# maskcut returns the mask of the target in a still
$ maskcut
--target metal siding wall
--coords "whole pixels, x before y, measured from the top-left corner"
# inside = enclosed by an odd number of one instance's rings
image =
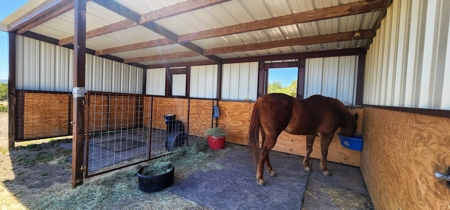
[[[190,96],[197,98],[216,98],[217,82],[217,75],[218,65],[204,65],[202,66],[191,66],[190,85]]]
[[[223,73],[222,78],[222,99],[241,100],[256,100],[257,94],[258,65],[257,61],[252,63],[244,63],[224,64],[222,69]]]
[[[356,90],[356,78],[358,61],[357,56],[345,56],[341,57],[334,57],[320,58],[306,59],[306,64],[305,97],[308,97],[317,94],[339,99],[341,101],[346,105],[354,105]]]
[[[39,83],[40,90],[51,91],[53,91],[55,86],[55,45],[43,42],[40,42],[40,71],[41,69],[40,76],[40,85]]]
[[[104,80],[103,73],[104,70],[103,65],[103,59],[99,57],[93,57],[92,64],[92,75],[91,86],[92,90],[97,91],[103,91],[103,84]]]
[[[160,68],[156,69],[147,69],[147,81],[146,86],[147,84],[146,90],[146,94],[153,95],[165,95],[165,77],[166,69],[164,68]]]
[[[173,76],[172,91],[172,95],[175,96],[185,96],[186,80],[186,75],[184,74],[176,74],[174,75]]]
[[[402,0],[394,1],[388,9],[387,14],[380,27],[367,54],[364,104],[421,108],[442,109],[450,109],[450,100],[448,94],[450,79],[449,56],[450,50],[449,38],[450,40],[449,28],[450,16],[448,10],[450,2],[445,0],[427,1],[415,1]]]
[[[113,69],[113,61],[104,59],[106,60],[103,60],[103,69],[104,67],[103,76],[103,83],[102,90],[106,92],[112,92],[112,81],[113,75],[112,77]]]
[[[52,91],[72,91],[73,83],[73,50],[17,35],[16,52],[16,89]],[[137,75],[138,73],[142,74],[142,70],[136,67],[124,64],[87,54],[86,55],[86,90],[106,91],[107,92],[111,91],[129,93],[141,93],[142,82],[143,78]]]

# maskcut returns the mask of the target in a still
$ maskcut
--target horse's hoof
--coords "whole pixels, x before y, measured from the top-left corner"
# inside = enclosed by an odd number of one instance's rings
[[[321,172],[324,174],[322,175],[329,176],[327,177],[331,176],[330,172],[328,170],[325,170]]]
[[[310,166],[306,166],[305,168],[304,166],[304,170],[308,172],[311,171],[311,167]]]
[[[275,177],[277,175],[275,171],[273,170],[269,171],[267,171],[270,176]]]
[[[261,178],[259,179],[257,179],[257,184],[261,186],[264,186],[265,185],[265,181]]]

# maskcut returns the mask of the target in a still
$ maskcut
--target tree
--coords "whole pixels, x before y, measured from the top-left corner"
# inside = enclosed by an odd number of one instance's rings
[[[284,88],[282,84],[280,81],[276,81],[272,83],[270,83],[268,89],[268,93],[284,93],[293,97],[296,97],[297,89],[297,80],[293,80],[291,84],[289,86],[285,87]]]
[[[2,101],[7,100],[8,94],[7,95],[8,89],[8,85],[4,83],[1,83],[0,86],[0,100]]]

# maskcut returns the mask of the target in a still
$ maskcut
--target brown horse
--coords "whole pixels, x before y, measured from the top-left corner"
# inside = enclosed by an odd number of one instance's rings
[[[336,130],[341,126],[341,134],[347,136],[353,136],[356,129],[356,122],[358,115],[353,116],[339,100],[319,95],[315,95],[303,100],[298,100],[288,95],[278,93],[268,94],[258,99],[254,105],[249,128],[249,140],[248,145],[252,147],[257,167],[256,177],[258,185],[264,185],[263,173],[264,161],[266,164],[266,170],[271,177],[276,175],[268,156],[269,152],[275,145],[278,137],[282,131],[296,135],[307,135],[306,148],[306,155],[303,161],[304,171],[310,171],[309,158],[313,148],[314,138],[318,135],[321,140],[321,149],[322,157],[320,163],[321,170],[324,175],[329,176],[330,172],[327,169],[327,162],[328,148],[334,136]],[[262,152],[260,156],[258,151],[259,143],[259,133],[260,129],[262,138]]]

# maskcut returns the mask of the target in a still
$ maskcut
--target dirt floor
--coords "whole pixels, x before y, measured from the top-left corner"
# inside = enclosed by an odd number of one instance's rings
[[[71,190],[71,166],[67,159],[71,154],[71,150],[63,149],[60,145],[69,143],[72,139],[50,139],[20,143],[16,143],[16,147],[12,150],[8,150],[8,141],[7,136],[8,128],[7,113],[0,113],[0,209],[7,209],[172,209],[210,209],[166,190],[150,194],[141,192],[137,188],[138,183],[136,173],[139,167],[133,166],[115,172],[102,175],[86,180],[82,186]],[[319,209],[373,209],[369,195],[352,191],[328,184],[320,179],[309,179],[304,197],[302,210]],[[182,180],[198,170],[217,170],[218,165],[210,162],[229,152],[234,147],[227,144],[227,148],[223,151],[212,153],[207,151],[194,154],[201,157],[188,163],[188,154],[175,162],[178,171],[184,171],[180,174],[176,174],[175,181]]]

